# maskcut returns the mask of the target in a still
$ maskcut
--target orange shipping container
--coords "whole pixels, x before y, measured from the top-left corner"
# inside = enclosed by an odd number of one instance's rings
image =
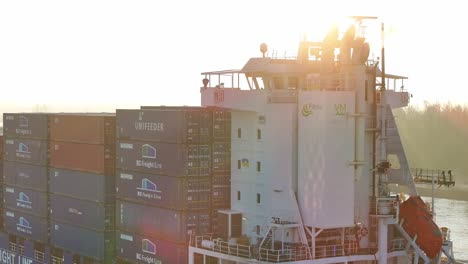
[[[80,143],[99,144],[115,144],[115,114],[59,114],[51,115],[50,120],[50,140],[55,141],[64,141]]]
[[[50,166],[52,167],[101,174],[110,175],[114,175],[115,153],[115,145],[105,145],[87,144],[68,142],[58,142],[50,141]]]

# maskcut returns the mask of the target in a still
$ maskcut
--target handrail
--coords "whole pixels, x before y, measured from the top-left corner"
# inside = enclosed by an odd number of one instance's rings
[[[199,235],[190,240],[192,246],[199,248],[210,250],[216,252],[233,256],[251,259],[257,259],[261,261],[276,263],[290,261],[298,261],[311,259],[313,258],[307,254],[313,249],[303,245],[285,245],[284,249],[279,249],[259,248],[254,245],[250,246],[241,245],[234,243],[223,241],[220,239],[211,240],[211,235]],[[315,247],[316,253],[315,259],[319,259],[333,257],[360,255],[366,255],[375,254],[378,249],[372,247],[359,249],[355,243],[343,243],[331,245],[319,245]],[[405,250],[408,243],[406,239],[398,237],[390,241],[388,248],[389,252]]]
[[[437,169],[430,169],[416,168],[412,168],[411,171],[412,175],[415,180],[415,182],[421,182],[430,183],[434,180],[436,184],[441,185],[446,185],[450,186],[455,184],[453,175],[452,174],[452,170],[446,170],[448,171]]]

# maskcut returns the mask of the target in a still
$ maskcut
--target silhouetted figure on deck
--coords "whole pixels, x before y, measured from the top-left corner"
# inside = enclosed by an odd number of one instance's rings
[[[443,186],[441,185],[447,186],[446,175],[445,176],[445,171],[442,171],[442,182],[439,183],[439,187]]]

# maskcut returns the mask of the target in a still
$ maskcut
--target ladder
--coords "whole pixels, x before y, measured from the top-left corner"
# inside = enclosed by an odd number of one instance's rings
[[[259,248],[271,248],[272,250],[274,249],[273,237],[274,232],[277,228],[273,226],[270,226],[266,235],[262,240],[259,246]]]

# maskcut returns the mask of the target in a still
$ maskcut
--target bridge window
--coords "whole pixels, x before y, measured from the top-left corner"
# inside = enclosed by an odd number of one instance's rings
[[[261,194],[259,193],[257,193],[257,204],[260,204],[261,200]]]
[[[241,192],[239,191],[237,191],[237,200],[241,200]]]

